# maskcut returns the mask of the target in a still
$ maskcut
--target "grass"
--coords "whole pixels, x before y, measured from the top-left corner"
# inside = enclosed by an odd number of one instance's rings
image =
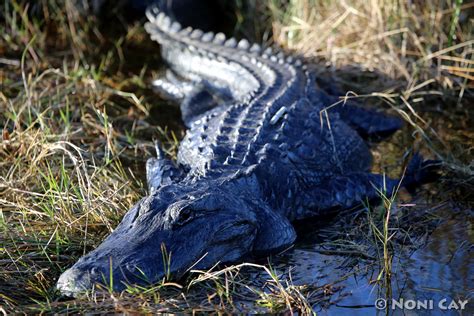
[[[388,298],[392,297],[392,264],[393,260],[392,243],[392,239],[395,235],[397,231],[397,227],[392,227],[391,219],[391,215],[399,187],[393,195],[388,195],[384,192],[380,192],[380,196],[382,197],[382,203],[381,207],[382,213],[381,219],[378,220],[373,218],[373,212],[370,207],[370,205],[367,205],[368,213],[367,211],[368,221],[372,235],[374,239],[374,244],[377,245],[376,249],[382,251],[377,254],[379,260],[380,271],[374,282],[381,283],[386,291],[384,297]],[[382,225],[378,225],[381,221]],[[377,226],[382,226],[381,228]]]
[[[444,119],[457,119],[456,112],[460,111],[465,116],[473,113],[467,105],[472,99],[472,54],[473,40],[472,3],[463,4],[459,1],[431,1],[422,6],[403,1],[353,1],[333,3],[328,1],[290,1],[291,5],[288,10],[281,10],[278,1],[270,2],[271,13],[277,18],[273,26],[274,38],[284,47],[327,65],[320,72],[333,78],[349,91],[355,91],[363,101],[378,105],[387,104],[399,112],[406,121],[416,129],[419,137],[431,144],[431,153],[454,167],[472,175],[472,169],[462,167],[458,157],[465,157],[469,147],[463,152],[452,148],[447,139],[452,136],[442,124],[435,126],[437,117],[428,112],[438,111]],[[468,138],[458,143],[468,144],[473,134],[469,132]],[[464,160],[465,165],[471,161]],[[421,118],[427,113],[426,119]]]
[[[0,312],[107,312],[214,311],[229,312],[242,310],[279,312],[297,310],[309,314],[313,306],[327,304],[336,285],[296,285],[286,267],[251,263],[190,273],[189,279],[176,283],[166,281],[151,287],[130,287],[122,293],[97,290],[84,299],[63,301],[54,290],[54,284],[61,272],[94,247],[117,225],[125,212],[146,192],[144,185],[144,158],[154,156],[154,139],[162,140],[167,154],[174,158],[183,130],[176,108],[157,98],[148,85],[162,67],[156,45],[150,41],[141,24],[116,18],[106,25],[98,23],[94,16],[80,14],[69,1],[42,0],[35,4],[14,0],[2,2],[0,9],[5,23],[0,26],[0,126],[2,130],[0,146]],[[474,168],[471,160],[474,141],[472,102],[473,72],[473,4],[460,1],[426,1],[422,4],[409,5],[402,1],[286,1],[269,0],[264,3],[249,1],[250,6],[237,5],[239,27],[235,33],[281,46],[317,63],[315,70],[337,82],[344,90],[357,92],[356,97],[372,106],[383,106],[402,116],[409,124],[390,141],[380,145],[374,152],[377,170],[399,175],[402,167],[398,160],[409,143],[425,155],[440,158],[448,168],[444,183],[436,190],[445,190],[454,198],[463,197],[472,188]],[[414,217],[412,208],[404,208],[395,216],[392,211],[401,201],[387,198],[379,208],[370,207],[369,215],[348,223],[343,214],[332,222],[337,229],[325,243],[326,251],[372,262],[380,271],[374,280],[389,288],[392,262],[400,248],[416,249],[417,241],[402,246],[395,240],[411,240],[426,233],[439,219],[427,208]],[[456,183],[457,196],[447,188]]]

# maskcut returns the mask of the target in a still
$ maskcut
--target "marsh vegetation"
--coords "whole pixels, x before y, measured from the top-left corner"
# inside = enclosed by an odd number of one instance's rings
[[[304,57],[318,72],[348,92],[345,96],[399,115],[407,122],[388,142],[374,145],[375,169],[397,177],[403,170],[403,158],[408,149],[443,162],[442,178],[437,182],[425,187],[415,197],[401,190],[394,198],[384,198],[381,206],[368,205],[301,228],[299,241],[292,249],[271,258],[232,266],[219,266],[207,271],[194,271],[184,280],[163,282],[145,287],[131,287],[121,293],[112,293],[105,287],[79,299],[62,299],[53,288],[58,276],[82,255],[97,246],[114,228],[128,209],[145,194],[144,169],[146,159],[154,155],[154,139],[160,140],[169,156],[175,157],[179,141],[185,135],[177,107],[159,98],[150,88],[150,83],[163,69],[157,45],[148,38],[141,21],[128,21],[117,6],[103,21],[93,15],[81,14],[71,1],[42,0],[35,3],[18,0],[4,1],[0,5],[2,21],[0,29],[0,312],[53,312],[264,311],[300,311],[304,313],[334,308],[370,307],[377,296],[436,295],[440,291],[450,297],[466,297],[472,289],[473,264],[472,259],[473,236],[474,140],[474,71],[473,4],[460,0],[398,1],[369,1],[277,0],[236,2],[233,13],[237,22],[232,34],[270,45],[277,45]],[[365,296],[365,304],[351,297]]]

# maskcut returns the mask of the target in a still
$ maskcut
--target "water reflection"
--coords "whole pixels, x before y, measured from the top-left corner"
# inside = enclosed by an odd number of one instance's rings
[[[392,274],[392,290],[394,299],[415,300],[432,300],[434,310],[404,310],[389,310],[390,315],[411,315],[443,313],[456,315],[460,313],[456,310],[446,311],[439,310],[438,303],[443,299],[447,299],[446,306],[453,300],[470,300],[462,314],[471,315],[474,311],[474,258],[473,254],[474,246],[474,218],[472,210],[465,210],[454,213],[450,207],[438,211],[440,216],[450,219],[444,221],[426,238],[426,242],[410,253],[402,250],[394,254]],[[365,315],[376,314],[385,315],[386,311],[377,311],[374,306],[376,299],[384,296],[384,289],[371,282],[378,276],[377,263],[369,260],[357,260],[356,265],[348,265],[348,257],[343,255],[329,255],[321,253],[321,237],[317,228],[313,234],[307,233],[291,252],[282,257],[281,268],[291,266],[291,275],[295,284],[311,284],[315,285],[334,284],[344,288],[330,297],[330,304],[319,304],[313,308],[320,315]]]

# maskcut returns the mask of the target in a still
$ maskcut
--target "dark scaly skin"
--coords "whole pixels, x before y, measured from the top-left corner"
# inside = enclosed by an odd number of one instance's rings
[[[92,288],[94,284],[107,282],[109,275],[113,274],[114,290],[122,290],[126,284],[146,284],[160,281],[168,270],[174,278],[179,278],[191,268],[208,268],[219,262],[236,262],[250,253],[263,254],[273,253],[291,245],[297,237],[290,221],[323,215],[336,209],[353,207],[368,199],[376,199],[381,189],[390,195],[401,181],[370,173],[371,154],[362,136],[388,135],[400,127],[400,121],[350,104],[342,109],[336,107],[327,111],[329,117],[320,120],[321,111],[334,102],[333,98],[319,87],[316,78],[298,61],[248,43],[225,38],[222,34],[203,33],[198,30],[184,29],[153,8],[146,13],[150,21],[145,25],[152,38],[161,44],[161,52],[173,72],[154,83],[164,95],[180,101],[184,120],[189,129],[180,146],[177,164],[165,159],[158,149],[158,157],[148,160],[147,171],[150,194],[135,205],[112,234],[95,250],[83,257],[60,277],[57,287],[64,294],[73,295]],[[413,184],[420,176],[421,160],[416,158],[402,184]],[[168,268],[163,262],[162,245],[171,256],[171,264]]]

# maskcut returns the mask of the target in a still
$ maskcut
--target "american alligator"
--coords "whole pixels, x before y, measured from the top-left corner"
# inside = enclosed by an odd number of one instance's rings
[[[299,60],[243,40],[237,41],[220,33],[205,33],[197,29],[184,28],[155,6],[147,10],[148,21],[146,29],[161,46],[161,53],[171,69],[166,78],[154,82],[163,94],[180,101],[184,122],[189,130],[180,145],[177,163],[167,159],[158,147],[158,157],[147,161],[147,177],[150,193],[129,210],[119,225],[105,241],[62,274],[56,286],[63,294],[72,295],[90,289],[97,283],[104,283],[112,275],[114,290],[122,290],[126,284],[143,284],[158,282],[168,275],[178,279],[192,268],[205,269],[220,263],[240,261],[248,254],[265,255],[277,252],[293,244],[296,236],[292,221],[320,216],[359,205],[362,201],[378,199],[381,191],[389,195],[401,184],[407,186],[421,183],[427,163],[417,156],[412,160],[403,179],[394,179],[371,173],[371,154],[364,138],[390,135],[401,126],[400,120],[359,106],[353,102],[327,109],[336,99],[322,88],[320,79]],[[163,258],[165,251],[171,258],[169,265]]]

